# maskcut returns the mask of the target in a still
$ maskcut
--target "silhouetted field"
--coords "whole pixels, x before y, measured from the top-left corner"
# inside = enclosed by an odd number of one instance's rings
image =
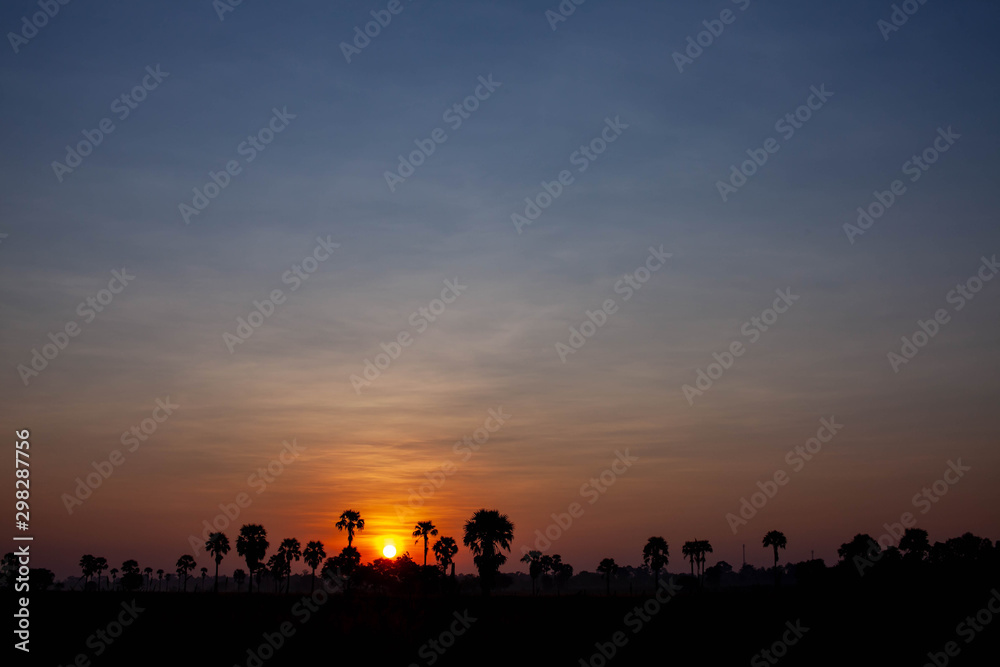
[[[634,610],[651,599],[649,595],[619,596],[586,595],[540,596],[515,595],[436,597],[333,596],[306,617],[303,595],[45,592],[32,594],[33,657],[41,664],[71,665],[83,653],[95,665],[177,664],[190,665],[296,665],[318,660],[332,664],[403,665],[581,665],[691,664],[812,665],[929,665],[928,652],[938,653],[939,665],[995,665],[1000,654],[1000,616],[976,630],[955,631],[961,622],[986,608],[1000,577],[992,581],[882,584],[868,581],[816,587],[753,587],[715,591],[682,590],[644,621]],[[95,633],[117,618],[133,599],[137,605],[135,621],[107,646]],[[768,661],[760,653],[784,637],[797,639],[782,656]],[[276,651],[260,650],[268,634],[279,633],[283,623],[288,635]],[[595,643],[602,643],[608,653],[615,632],[621,632],[614,656],[603,663]],[[946,658],[945,643],[956,642],[958,657]],[[442,636],[452,626],[464,632],[452,641]],[[431,639],[450,646],[441,653],[430,646]],[[800,627],[801,639],[789,633],[789,624]],[[247,650],[264,656],[254,661]]]

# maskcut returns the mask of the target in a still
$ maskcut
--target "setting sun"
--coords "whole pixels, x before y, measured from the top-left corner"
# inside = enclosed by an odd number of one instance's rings
[[[396,553],[396,549],[392,544],[386,545],[383,549],[383,555],[387,558],[391,558],[395,557]]]

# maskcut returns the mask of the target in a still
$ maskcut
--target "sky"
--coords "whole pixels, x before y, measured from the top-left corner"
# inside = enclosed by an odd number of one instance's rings
[[[461,544],[462,524],[479,508],[499,509],[516,525],[510,568],[548,530],[548,552],[591,572],[602,557],[637,566],[647,537],[662,534],[671,546],[670,570],[684,570],[682,542],[708,538],[714,559],[768,565],[763,533],[780,529],[789,539],[781,560],[836,559],[836,548],[860,531],[879,536],[908,512],[937,541],[969,531],[996,539],[1000,530],[996,408],[1000,287],[997,270],[998,47],[993,3],[929,1],[896,27],[891,2],[584,2],[563,19],[555,2],[175,2],[70,2],[34,32],[22,19],[40,11],[34,2],[15,0],[3,7],[0,247],[3,423],[8,430],[30,429],[32,564],[69,576],[84,552],[169,570],[209,522],[264,524],[274,548],[284,537],[323,541],[330,556],[347,544],[333,523],[349,507],[367,519],[355,542],[367,562],[389,543],[421,560],[412,526],[428,519]],[[457,569],[472,573],[471,555],[462,547]],[[234,552],[222,563],[224,573],[243,565]]]

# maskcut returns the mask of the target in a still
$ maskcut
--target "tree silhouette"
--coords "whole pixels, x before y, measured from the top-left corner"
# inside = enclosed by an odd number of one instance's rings
[[[142,584],[142,573],[136,560],[130,559],[123,562],[121,569],[122,575],[122,586],[123,590],[131,591],[141,588]]]
[[[483,595],[488,595],[493,586],[500,566],[506,562],[507,556],[500,550],[510,550],[510,543],[513,539],[514,526],[507,516],[496,510],[479,509],[465,524],[463,542],[474,554],[474,562],[479,572]]]
[[[454,576],[454,557],[458,551],[458,547],[453,537],[441,536],[432,547],[436,558],[444,574],[448,574],[449,565],[451,569],[451,575]]]
[[[249,571],[249,580],[248,593],[252,592],[253,578],[255,571],[263,560],[269,545],[266,538],[266,530],[260,524],[245,524],[240,530],[236,543],[238,555],[244,557]]]
[[[93,569],[97,576],[97,588],[99,592],[101,589],[101,576],[102,572],[107,570],[109,566],[106,558],[102,557],[94,557]]]
[[[162,587],[164,575],[164,570],[159,568],[156,572],[158,576],[158,591],[162,591]]]
[[[899,549],[906,552],[906,558],[909,560],[924,561],[931,548],[926,530],[915,528],[906,528],[899,544]]]
[[[200,588],[202,590],[204,590],[205,578],[207,575],[208,571],[207,567],[202,567],[200,570],[201,575]]]
[[[218,576],[220,564],[223,558],[231,549],[228,537],[223,532],[212,532],[209,536],[205,544],[205,550],[213,557],[215,564],[214,592],[218,593]]]
[[[326,555],[323,543],[319,541],[309,541],[303,553],[303,559],[308,566],[310,566],[312,572],[310,592],[314,591],[315,577],[315,570],[319,567]]]
[[[286,538],[280,543],[277,554],[282,562],[282,570],[286,577],[286,592],[288,592],[290,585],[290,577],[292,560],[297,561],[301,559],[302,554],[300,544],[298,540],[294,538]]]
[[[237,585],[237,591],[238,593],[243,582],[246,578],[246,573],[241,569],[236,569],[233,574],[234,581]]]
[[[151,586],[151,576],[154,570],[150,567],[146,567],[143,571],[146,577],[146,589],[149,590]]]
[[[531,579],[532,587],[532,594],[536,595],[536,580],[548,570],[552,562],[551,558],[543,557],[541,551],[535,550],[531,550],[520,559],[521,561],[529,564],[529,575]]]
[[[695,563],[698,558],[698,545],[697,541],[686,541],[682,547],[682,555],[689,560],[691,567],[691,576],[695,577]]]
[[[348,534],[348,547],[352,546],[355,531],[360,531],[364,530],[365,523],[359,512],[349,509],[341,513],[339,521],[335,525],[339,532],[346,529]]]
[[[275,592],[278,592],[278,583],[284,578],[286,569],[290,570],[290,565],[280,553],[274,553],[269,559],[267,563],[266,573],[271,575],[275,584]],[[258,578],[258,585],[260,585],[260,578]]]
[[[349,546],[344,548],[339,555],[328,559],[321,570],[322,575],[327,577],[331,574],[336,574],[344,581],[344,592],[349,594],[354,574],[358,571],[361,559],[360,554],[356,548]]]
[[[787,541],[785,536],[781,531],[772,530],[765,534],[761,545],[765,547],[771,546],[773,548],[774,562],[774,570],[775,586],[780,585],[780,571],[778,566],[779,560],[778,549],[786,549]]]
[[[418,538],[415,544],[422,538],[424,542],[424,566],[427,566],[428,546],[429,536],[438,536],[438,530],[431,521],[422,521],[417,523],[412,535],[413,536]]]
[[[114,589],[116,585],[117,581],[117,576],[119,572],[118,568],[113,568],[109,571],[112,577],[112,581],[111,588]]]
[[[193,556],[185,554],[179,558],[176,564],[176,571],[179,577],[183,577],[183,589],[186,593],[186,584],[189,572],[195,569],[196,563]]]
[[[95,572],[96,560],[94,556],[87,553],[86,555],[82,556],[79,562],[79,566],[81,569],[84,580],[84,590]]]
[[[563,563],[559,554],[554,554],[550,560],[550,568],[554,575],[555,579],[557,596],[560,595],[561,587],[564,584],[573,576],[573,567],[567,563]]]
[[[713,549],[709,541],[705,540],[696,540],[697,561],[700,569],[700,580],[703,584],[706,558],[705,555],[708,553],[713,553]]]
[[[643,563],[653,571],[654,577],[654,583],[659,582],[659,571],[668,564],[669,552],[668,542],[662,537],[658,537],[654,536],[649,538],[643,549]]]
[[[778,550],[786,548],[787,542],[785,535],[780,531],[772,530],[765,534],[761,545],[765,547],[771,546],[773,548],[774,562],[775,569],[778,568],[779,559]]]
[[[604,558],[599,564],[595,570],[599,573],[604,574],[606,582],[606,594],[610,597],[610,580],[612,575],[618,572],[619,568],[613,558]]]

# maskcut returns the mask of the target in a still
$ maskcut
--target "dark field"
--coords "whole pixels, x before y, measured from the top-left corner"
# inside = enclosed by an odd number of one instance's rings
[[[603,644],[607,653],[616,631],[621,645],[607,664],[804,665],[931,665],[928,651],[937,654],[937,665],[996,665],[1000,656],[1000,614],[983,611],[1000,583],[997,577],[991,583],[922,585],[798,587],[776,590],[772,587],[680,592],[644,620],[634,612],[650,595],[605,597],[601,595],[416,597],[332,596],[307,617],[302,595],[248,594],[108,593],[51,592],[31,594],[32,664],[71,665],[81,654],[94,665],[285,665],[354,663],[368,665],[557,665],[604,664],[595,643]],[[141,612],[109,646],[95,636],[122,613],[122,604],[134,600]],[[759,653],[780,641],[798,621],[802,634],[782,657],[769,660]],[[263,650],[264,661],[252,658],[247,649],[259,653],[267,634],[279,633],[283,622],[288,636],[277,651]],[[946,642],[955,642],[951,659],[944,653]],[[440,637],[453,625],[462,635]],[[451,645],[440,654],[429,642]],[[467,631],[455,619],[466,616]],[[971,615],[975,624],[958,627]],[[1000,594],[992,606],[1000,610]]]

